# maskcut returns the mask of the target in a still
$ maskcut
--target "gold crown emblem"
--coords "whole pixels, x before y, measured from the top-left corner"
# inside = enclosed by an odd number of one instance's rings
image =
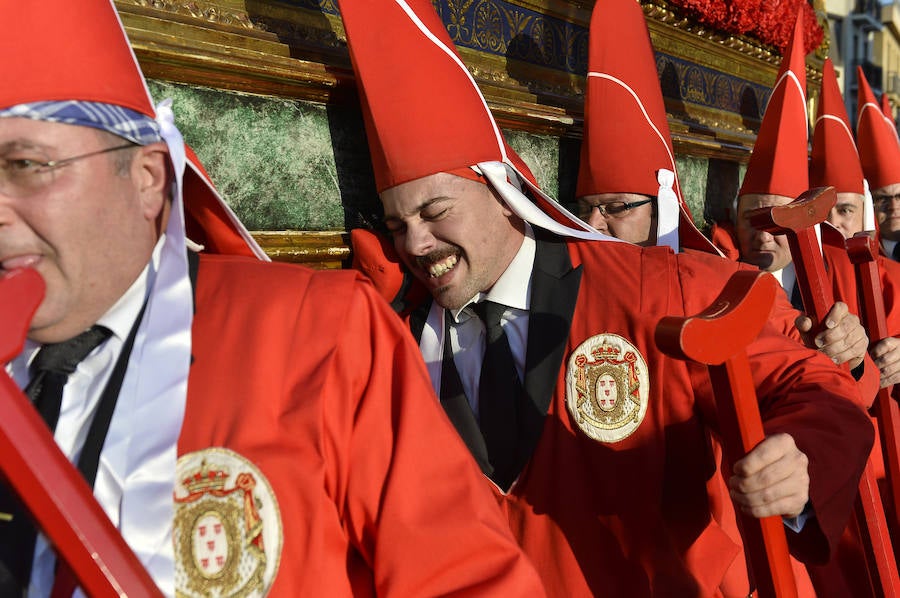
[[[592,348],[591,353],[592,357],[597,358],[604,358],[617,357],[621,353],[621,349],[619,347],[615,347],[604,342],[602,345]]]
[[[225,483],[230,474],[227,470],[221,469],[210,469],[204,459],[198,469],[188,471],[188,476],[182,479],[182,485],[192,494],[202,492],[207,492],[213,490],[220,490],[224,489]]]

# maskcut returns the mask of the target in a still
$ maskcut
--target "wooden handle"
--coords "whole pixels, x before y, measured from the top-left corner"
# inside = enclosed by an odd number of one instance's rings
[[[704,363],[709,368],[723,443],[728,462],[733,463],[742,458],[764,439],[764,431],[758,405],[755,388],[745,347],[756,338],[769,317],[778,284],[773,277],[765,273],[742,271],[733,275],[710,308],[695,316],[663,318],[657,327],[656,340],[660,349],[672,356]],[[760,597],[797,597],[797,591],[782,519],[776,516],[757,519],[736,509],[749,567]]]
[[[759,230],[767,231],[774,235],[785,234],[790,231],[798,232],[809,228],[826,220],[832,207],[836,204],[836,192],[834,187],[818,187],[806,191],[789,204],[759,208],[746,213],[750,225]]]
[[[775,235],[783,234],[787,236],[805,311],[813,321],[814,327],[819,326],[834,303],[833,293],[826,274],[820,246],[813,227],[825,220],[836,201],[836,193],[833,187],[821,187],[808,190],[790,204],[761,208],[748,213],[751,226]]]
[[[875,344],[888,336],[882,288],[877,261],[878,243],[864,231],[846,240],[846,248],[851,261],[855,266],[858,287],[861,297],[861,317],[867,330],[871,344]],[[872,480],[862,479],[867,488],[861,488],[861,498],[857,518],[867,524],[860,530],[867,545],[866,555],[873,580],[877,580],[884,590],[890,589],[894,592],[900,592],[900,583],[889,534],[881,528],[881,521],[889,518],[881,503],[878,486],[872,475]],[[900,522],[897,518],[900,513],[900,409],[891,396],[892,387],[879,388],[874,403],[886,476],[886,494],[893,508],[888,526],[900,532]],[[884,595],[893,595],[886,591]]]

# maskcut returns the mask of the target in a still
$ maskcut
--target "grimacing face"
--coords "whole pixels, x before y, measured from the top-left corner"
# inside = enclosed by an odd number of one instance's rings
[[[900,183],[895,183],[890,185],[876,189],[872,191],[873,202],[875,205],[875,213],[881,236],[886,239],[894,241],[900,241]]]
[[[646,195],[631,193],[605,193],[588,195],[578,199],[578,215],[589,224],[601,232],[632,243],[645,246],[651,246],[656,244],[657,216],[655,205],[655,200],[626,210],[618,214],[612,214],[604,215],[598,207],[617,202],[623,202],[627,204],[652,199]]]
[[[752,264],[765,271],[774,272],[782,269],[792,262],[787,239],[785,235],[774,236],[767,232],[756,230],[749,224],[746,214],[752,210],[763,207],[771,207],[785,205],[794,200],[790,197],[771,194],[746,194],[739,197],[735,226],[741,261]]]
[[[841,192],[837,194],[837,200],[835,206],[831,209],[827,221],[839,229],[845,238],[851,238],[855,233],[863,231],[864,198],[861,194],[849,192]]]
[[[133,153],[132,159],[123,166],[120,152],[92,156],[62,165],[41,175],[40,185],[25,196],[15,192],[6,177],[0,178],[0,273],[19,268],[33,267],[46,282],[46,294],[31,324],[28,337],[43,343],[67,340],[90,327],[110,308],[135,280],[147,263],[157,239],[168,186],[167,151],[163,143],[126,150]],[[96,151],[122,143],[122,139],[88,127],[15,118],[0,118],[0,158],[7,164],[60,160]]]
[[[413,274],[424,283],[439,304],[448,309],[458,309],[479,292],[487,292],[507,268],[521,246],[524,236],[524,223],[509,210],[498,196],[485,184],[447,173],[437,173],[390,188],[381,193],[386,223],[400,257]]]

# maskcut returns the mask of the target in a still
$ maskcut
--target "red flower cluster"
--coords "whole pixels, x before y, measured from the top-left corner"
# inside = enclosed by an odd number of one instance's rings
[[[745,35],[777,48],[783,52],[789,41],[797,11],[803,11],[803,21],[805,33],[805,47],[807,52],[811,52],[821,44],[824,33],[816,18],[815,12],[807,0],[667,0],[669,5],[677,8],[698,22],[726,33]]]

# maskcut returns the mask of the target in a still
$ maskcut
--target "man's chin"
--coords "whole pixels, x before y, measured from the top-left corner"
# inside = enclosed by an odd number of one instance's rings
[[[449,296],[449,294],[441,292],[441,289],[436,289],[432,291],[432,297],[434,298],[435,302],[445,309],[450,310],[458,309],[462,304],[454,298]]]
[[[420,278],[421,282],[427,288],[434,299],[437,303],[446,309],[457,309],[467,302],[470,296],[462,297],[466,293],[461,291],[460,282],[460,270],[454,268],[439,277],[430,277]]]
[[[467,303],[471,297],[461,297],[459,292],[454,292],[455,290],[451,285],[438,287],[431,290],[432,297],[442,308],[449,310],[455,310],[460,308]]]
[[[75,334],[67,334],[60,329],[61,327],[57,322],[48,318],[44,318],[39,310],[32,321],[28,331],[27,338],[33,341],[44,344],[61,342],[70,339]]]

